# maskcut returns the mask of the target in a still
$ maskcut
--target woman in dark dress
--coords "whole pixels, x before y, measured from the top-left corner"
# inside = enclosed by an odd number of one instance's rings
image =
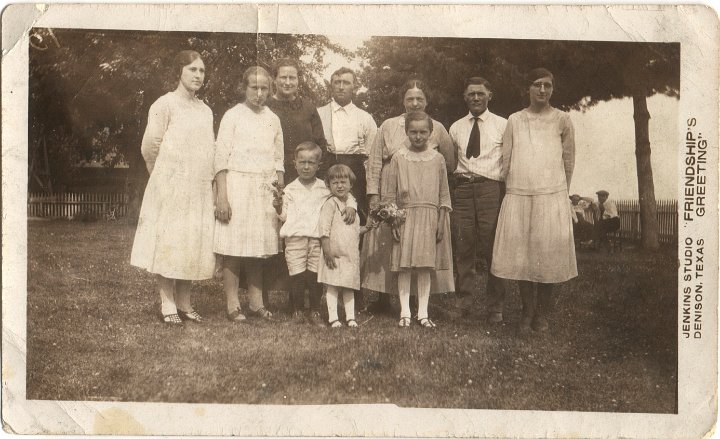
[[[299,96],[299,90],[302,74],[297,62],[289,59],[281,59],[276,63],[274,73],[275,93],[267,102],[267,106],[280,118],[282,127],[285,152],[285,184],[291,183],[298,176],[293,161],[295,148],[302,142],[311,141],[319,145],[325,154],[327,143],[323,133],[323,129],[321,121],[314,103]]]
[[[314,103],[299,96],[299,90],[302,78],[302,73],[297,62],[290,59],[281,59],[276,62],[273,73],[274,77],[275,93],[268,100],[266,104],[280,119],[283,132],[284,150],[284,182],[286,186],[298,177],[297,171],[294,164],[295,149],[300,143],[311,141],[320,146],[324,155],[327,143],[324,135],[321,121]],[[284,258],[281,253],[271,258],[266,265],[264,278],[268,281],[263,289],[263,299],[265,304],[269,304],[267,291],[289,291],[289,275]],[[290,304],[292,309],[302,309],[304,304]],[[293,300],[292,293],[289,301]]]

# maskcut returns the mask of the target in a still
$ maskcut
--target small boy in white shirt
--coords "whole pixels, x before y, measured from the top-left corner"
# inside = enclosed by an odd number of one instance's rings
[[[294,163],[299,177],[286,186],[282,195],[282,203],[278,198],[273,202],[280,220],[284,223],[280,230],[280,237],[285,240],[285,257],[290,276],[290,300],[294,321],[302,320],[305,307],[305,290],[308,289],[310,309],[308,319],[311,324],[324,327],[325,323],[320,314],[322,291],[322,287],[317,281],[317,275],[320,252],[320,237],[318,226],[321,208],[331,194],[324,181],[316,177],[323,152],[317,144],[309,141],[297,145],[294,154]],[[354,221],[357,208],[356,200],[351,198],[343,214],[345,222],[350,224]]]

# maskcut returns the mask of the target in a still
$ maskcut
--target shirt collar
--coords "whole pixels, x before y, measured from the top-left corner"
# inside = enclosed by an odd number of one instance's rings
[[[490,113],[489,109],[485,108],[487,109],[477,117],[481,120],[485,122],[491,113]],[[472,122],[472,121],[475,116],[470,112],[469,111],[467,116],[468,120]]]
[[[326,188],[326,184],[325,184],[324,180],[321,179],[316,177],[315,181],[313,185],[310,189],[310,190],[314,190],[320,188]],[[300,182],[299,178],[297,178],[291,182],[288,186],[292,186],[298,188],[306,189],[306,187]]]
[[[331,102],[331,108],[333,112],[336,112],[340,110],[340,109],[344,109],[346,111],[344,112],[349,112],[353,110],[355,106],[353,102],[352,101],[343,107],[344,106],[340,106],[334,99]]]

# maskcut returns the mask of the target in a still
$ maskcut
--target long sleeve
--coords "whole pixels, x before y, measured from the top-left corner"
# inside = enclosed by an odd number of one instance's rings
[[[388,181],[386,193],[382,194],[383,200],[387,202],[396,203],[397,201],[398,177],[399,172],[398,161],[398,155],[394,155],[389,165],[389,169],[387,177]]]
[[[446,208],[450,211],[452,211],[451,199],[450,194],[445,161],[441,160],[442,163],[439,165],[439,169],[438,173],[439,177],[439,198],[440,204],[438,205],[442,208]]]
[[[379,195],[380,178],[382,169],[382,163],[383,151],[385,147],[384,138],[384,130],[385,125],[381,125],[380,129],[376,132],[372,146],[371,146],[366,175],[367,194],[370,195]]]
[[[214,167],[214,172],[215,174],[228,169],[228,164],[231,153],[234,133],[234,122],[230,110],[222,117],[216,141]]]
[[[323,126],[320,117],[316,108],[312,106],[310,116],[310,121],[312,137],[314,142],[322,149],[323,153],[327,152],[327,145],[328,143],[325,137]]]
[[[454,172],[457,165],[455,147],[453,140],[446,129],[440,123],[436,123],[434,129],[438,131],[437,137],[438,141],[438,152],[440,152],[445,160],[446,168],[448,173]]]
[[[150,108],[148,116],[148,123],[142,139],[141,148],[141,152],[146,164],[149,173],[152,174],[156,160],[159,154],[160,147],[169,124],[170,118],[170,108],[164,100],[157,100]]]
[[[274,139],[274,163],[275,171],[283,172],[285,171],[284,162],[284,144],[282,128],[278,117],[277,122],[277,127]]]
[[[283,223],[287,221],[288,214],[289,208],[290,205],[293,197],[291,192],[287,191],[283,196],[283,201],[282,210],[278,217]]]
[[[574,128],[569,115],[565,114],[563,121],[564,121],[561,134],[562,146],[562,156],[566,178],[567,186],[569,191],[570,185],[574,169],[575,161],[575,149]]]
[[[607,201],[603,204],[604,208],[604,213],[603,217],[606,218],[613,218],[618,217],[618,210],[616,204],[611,200],[605,200]]]
[[[320,238],[329,237],[332,225],[332,222],[334,214],[334,210],[336,207],[335,201],[331,197],[326,200],[322,207],[320,212],[320,216],[318,225],[318,229]]]
[[[365,140],[366,150],[368,155],[372,154],[372,149],[374,146],[375,138],[377,135],[378,129],[374,119],[369,113],[364,113],[366,114],[365,131]]]
[[[511,115],[511,119],[509,119],[503,136],[502,157],[502,161],[501,180],[506,182],[509,171],[512,152],[513,146],[513,120]]]

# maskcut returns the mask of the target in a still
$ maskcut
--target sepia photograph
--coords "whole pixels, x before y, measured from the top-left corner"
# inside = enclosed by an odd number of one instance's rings
[[[317,26],[284,26],[280,9],[273,30],[181,25],[110,26],[103,20],[34,22],[20,37],[27,50],[17,63],[25,86],[23,143],[9,143],[3,129],[3,237],[11,235],[6,209],[19,211],[21,259],[12,267],[3,244],[3,273],[19,279],[3,286],[3,321],[14,304],[25,317],[22,336],[3,324],[3,344],[23,354],[24,369],[17,402],[8,401],[8,352],[3,355],[4,404],[48,404],[73,419],[91,416],[70,413],[73,400],[99,404],[91,430],[53,429],[42,421],[26,430],[45,433],[423,436],[563,436],[577,419],[602,419],[607,430],[579,428],[583,437],[640,436],[623,415],[637,416],[653,437],[678,436],[677,415],[687,416],[687,381],[694,373],[685,349],[708,345],[698,377],[717,388],[717,116],[717,94],[717,76],[696,114],[685,103],[703,91],[687,68],[685,38],[618,38],[593,31],[586,39],[534,27],[531,33],[380,32],[377,25],[322,32],[329,15],[351,24],[353,15],[341,6],[286,6],[294,21],[318,12]],[[156,411],[181,416],[173,407],[196,407],[191,429],[151,427],[130,409],[149,402]],[[508,419],[531,414],[548,424],[516,430],[474,425],[472,417],[498,422],[495,412]],[[375,18],[387,11],[396,21],[421,16],[424,7],[354,8]],[[441,418],[448,408],[470,425],[423,424],[423,412]],[[208,9],[155,6],[147,14],[187,17]],[[212,424],[206,413],[242,416],[246,424]],[[6,165],[12,151],[15,181],[10,195]],[[537,20],[557,29],[559,19],[537,12]],[[522,19],[522,10],[509,8],[497,18]],[[462,23],[463,11],[447,10],[447,21]],[[717,36],[709,68],[717,74]],[[15,121],[3,101],[4,126]],[[253,7],[245,6],[242,19],[252,22]],[[247,423],[267,410],[272,417]],[[714,425],[714,410],[701,418]],[[120,7],[125,15],[142,10]],[[241,405],[244,415],[227,410]]]

